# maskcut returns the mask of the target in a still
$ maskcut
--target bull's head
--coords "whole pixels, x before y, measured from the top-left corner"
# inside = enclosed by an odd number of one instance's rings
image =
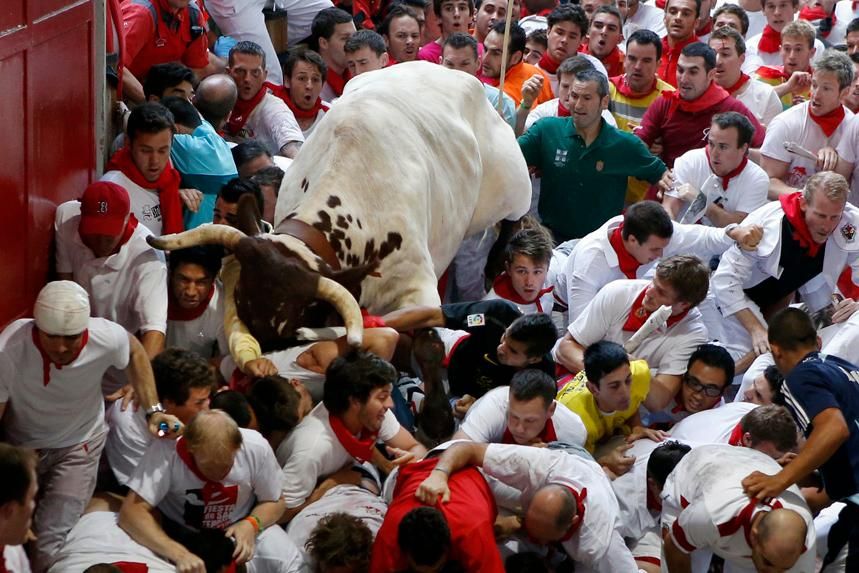
[[[298,257],[286,255],[279,245],[263,237],[250,237],[238,229],[223,225],[203,225],[192,230],[160,237],[148,236],[147,240],[152,247],[170,251],[205,244],[218,244],[232,251],[241,265],[241,271],[235,291],[235,299],[238,316],[265,351],[282,348],[284,339],[292,338],[297,328],[301,327],[305,309],[317,299],[331,304],[342,317],[347,330],[347,341],[354,346],[360,346],[363,334],[363,322],[359,305],[351,293],[337,282],[309,269]]]

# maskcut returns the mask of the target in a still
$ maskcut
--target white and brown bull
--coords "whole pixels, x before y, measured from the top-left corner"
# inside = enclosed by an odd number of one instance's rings
[[[504,219],[518,219],[529,210],[530,186],[527,168],[512,131],[486,100],[482,83],[467,74],[424,62],[403,63],[354,78],[305,144],[287,172],[280,189],[275,215],[275,233],[254,236],[216,224],[149,241],[158,248],[170,250],[206,243],[220,243],[231,250],[242,267],[234,297],[239,318],[265,350],[275,348],[306,324],[306,310],[316,298],[332,303],[343,318],[352,345],[361,343],[362,323],[359,307],[350,290],[371,313],[380,314],[411,305],[439,305],[437,279],[451,262],[463,239]],[[247,216],[240,226],[248,230]]]

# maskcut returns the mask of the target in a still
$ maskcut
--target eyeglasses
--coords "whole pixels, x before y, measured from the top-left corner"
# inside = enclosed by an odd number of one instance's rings
[[[722,394],[723,388],[713,385],[707,384],[703,384],[696,378],[687,373],[683,375],[683,382],[695,393],[703,392],[707,397],[717,397]]]

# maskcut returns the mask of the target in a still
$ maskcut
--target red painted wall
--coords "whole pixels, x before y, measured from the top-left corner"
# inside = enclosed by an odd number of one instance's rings
[[[47,279],[50,265],[53,219],[56,205],[79,196],[96,173],[94,68],[94,0],[1,0],[0,6],[0,181],[0,329],[13,319],[28,315],[36,295]]]

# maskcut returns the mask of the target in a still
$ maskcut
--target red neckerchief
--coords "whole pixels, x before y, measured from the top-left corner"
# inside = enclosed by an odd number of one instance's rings
[[[641,264],[624,248],[622,233],[624,226],[622,222],[611,234],[609,238],[610,243],[617,256],[621,272],[629,279],[635,279],[637,271]]]
[[[110,563],[124,573],[148,573],[149,569],[145,563],[121,561]]]
[[[539,290],[534,300],[529,301],[520,296],[513,287],[511,278],[506,271],[496,277],[493,283],[493,289],[498,296],[502,298],[518,304],[536,304],[538,312],[543,312],[540,302],[541,297],[553,290],[553,285]]]
[[[187,446],[187,440],[183,437],[179,437],[176,443],[176,451],[180,459],[197,478],[204,482],[202,490],[202,494],[204,506],[208,505],[211,500],[228,495],[227,488],[220,482],[215,482],[210,480],[201,472]]]
[[[675,406],[671,410],[671,414],[678,414],[682,412],[687,411],[685,404],[683,400],[682,392],[678,392],[678,393],[675,397]]]
[[[772,28],[768,23],[764,28],[758,46],[759,51],[770,54],[778,52],[781,44],[781,33]]]
[[[651,313],[643,307],[643,300],[648,287],[645,287],[635,300],[631,309],[628,317],[622,328],[623,331],[630,332],[636,332],[645,322]],[[689,313],[689,308],[687,310],[677,315],[670,316],[667,321],[667,328],[669,328],[684,318]]]
[[[699,37],[699,38],[706,35],[711,33],[713,25],[712,17],[708,22],[706,26],[699,30],[695,30],[695,35]]]
[[[611,83],[615,86],[616,90],[622,95],[628,98],[635,99],[645,97],[650,94],[656,89],[657,84],[657,80],[655,77],[651,88],[647,92],[638,94],[632,91],[627,82],[626,74],[621,75],[610,78]]]
[[[726,88],[727,92],[732,96],[738,91],[750,80],[750,76],[746,74],[741,72],[740,79],[732,85]]]
[[[133,182],[144,189],[155,189],[158,194],[162,220],[162,235],[184,232],[182,204],[179,192],[181,176],[174,167],[172,161],[168,161],[158,180],[151,182],[144,177],[135,164],[131,155],[130,146],[126,145],[113,155],[107,165],[106,171],[116,170],[120,171]]]
[[[578,532],[584,522],[585,510],[586,509],[584,504],[587,494],[587,488],[582,488],[581,492],[577,492],[572,487],[561,484],[556,484],[566,488],[570,491],[574,498],[576,503],[576,514],[579,518],[578,522],[575,526],[571,526],[565,535],[560,540],[561,543],[568,541]]]
[[[63,366],[52,362],[42,346],[38,334],[38,328],[34,323],[32,331],[32,339],[35,346],[39,352],[42,359],[43,373],[43,385],[46,386],[50,383],[50,366],[53,365],[57,370],[61,370]],[[81,347],[72,359],[69,365],[73,363],[78,358],[88,342],[88,329],[83,331]]]
[[[175,296],[172,288],[168,288],[168,320],[175,321],[191,321],[200,317],[207,309],[213,297],[216,288],[213,284],[206,299],[193,309],[188,309],[182,308]]]
[[[0,545],[0,573],[9,573],[7,567],[6,568],[5,557],[4,553],[5,551],[5,545]]]
[[[838,289],[843,294],[845,298],[850,298],[854,300],[859,299],[859,286],[854,283],[852,279],[852,269],[849,265],[844,268],[837,282]]]
[[[793,229],[793,238],[799,242],[800,246],[808,251],[808,256],[814,258],[822,245],[814,241],[808,228],[803,213],[800,208],[800,200],[801,192],[795,192],[790,194],[780,196],[780,203],[785,214]]]
[[[559,98],[558,103],[558,107],[557,116],[560,117],[570,117],[571,113],[561,101]]]
[[[781,503],[777,498],[768,503],[762,502],[752,497],[749,502],[740,512],[727,522],[718,525],[719,534],[723,537],[731,536],[742,528],[747,542],[751,548],[750,532],[751,534],[751,523],[754,513],[754,509],[759,505],[766,505],[773,509],[779,509],[783,507]]]
[[[739,165],[733,170],[725,176],[720,177],[723,191],[727,191],[729,184],[731,179],[739,175],[744,170],[747,165],[748,161],[748,155],[744,155],[744,156]],[[710,159],[709,148],[705,146],[705,152],[709,165]]]
[[[824,26],[819,26],[818,31],[822,37],[827,38],[831,32],[837,21],[837,17],[835,11],[830,15],[826,14],[826,13],[822,6],[811,7],[806,4],[801,10],[797,18],[809,21],[824,20],[829,20],[829,24],[828,28],[824,29]]]
[[[603,60],[601,60],[605,67],[609,76],[614,76],[624,74],[624,56],[617,46],[613,51],[608,54]]]
[[[742,440],[744,433],[742,422],[738,422],[733,429],[728,439],[728,444],[732,446],[742,446]]]
[[[808,113],[810,117],[822,130],[826,137],[831,137],[843,120],[846,114],[844,107],[839,104],[835,109],[821,116],[816,116],[812,113],[810,105],[808,108]]]
[[[659,8],[663,10],[664,10],[666,2],[666,0],[655,0],[655,5]]]
[[[373,447],[375,446],[377,437],[374,433],[365,438],[363,428],[360,437],[354,436],[339,417],[333,414],[329,413],[329,423],[339,442],[350,455],[362,463],[370,460]]]
[[[669,37],[667,34],[662,40],[662,56],[659,67],[661,68],[663,62],[669,62],[678,60],[683,48],[688,45],[699,41],[698,37],[693,31],[692,35],[688,38],[677,43],[672,48],[669,42]],[[664,77],[663,81],[668,81]]]
[[[327,112],[330,108],[318,97],[310,109],[304,109],[296,105],[291,98],[288,90],[282,86],[275,86],[271,93],[285,102],[297,119],[305,119],[316,118],[320,110]]]
[[[548,50],[541,56],[538,66],[545,71],[550,74],[556,74],[558,68],[561,62],[558,62],[549,55]]]
[[[327,70],[326,82],[332,89],[338,97],[342,95],[345,85],[348,80],[348,71],[345,71],[343,76],[337,73],[329,66]]]
[[[648,510],[658,513],[662,511],[662,503],[660,498],[653,495],[649,487],[646,487],[646,506]]]
[[[544,444],[557,441],[557,437],[553,422],[550,417],[546,422],[546,423],[542,432],[538,437]],[[502,438],[501,443],[506,444],[514,444],[516,443],[513,436],[508,427],[506,427]]]
[[[669,101],[669,109],[667,115],[669,119],[674,115],[678,109],[686,112],[695,114],[711,108],[721,103],[730,96],[727,91],[713,81],[712,80],[706,91],[700,96],[692,101],[683,100],[680,96],[679,90],[675,91],[664,90],[661,96]]]
[[[773,80],[779,80],[777,79],[786,80],[791,76],[784,70],[783,66],[761,66],[755,72],[758,77],[762,79]]]
[[[245,125],[253,111],[263,101],[270,88],[277,87],[265,81],[260,89],[254,97],[248,100],[237,99],[235,104],[225,125],[225,130],[230,134],[235,136],[239,134]]]

